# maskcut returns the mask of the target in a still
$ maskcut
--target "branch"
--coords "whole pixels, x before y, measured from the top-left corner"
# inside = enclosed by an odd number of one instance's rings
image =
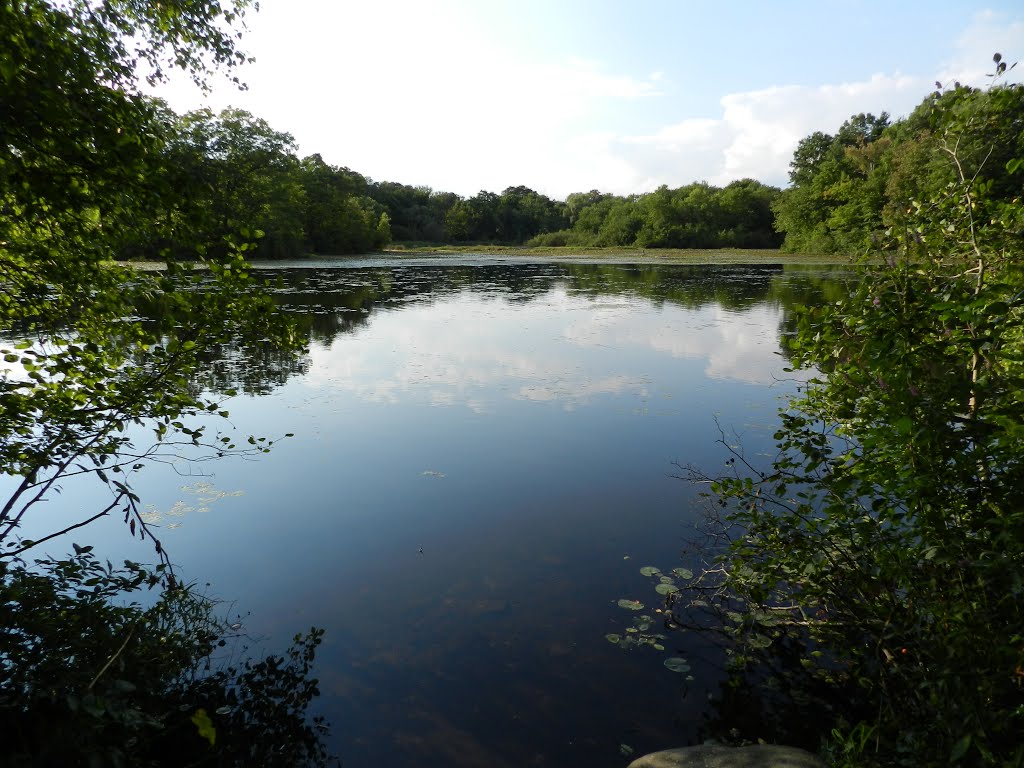
[[[137,621],[132,626],[127,636],[124,641],[118,649],[110,658],[89,684],[86,689],[91,691],[96,683],[118,657],[123,652],[131,638],[137,626]]]
[[[31,541],[29,544],[22,546],[10,552],[0,553],[0,558],[14,557],[42,543],[70,532],[76,529],[83,527],[108,514],[120,501],[124,494],[120,494],[113,502],[100,512],[85,520],[70,526],[60,531],[48,535],[40,539]]]

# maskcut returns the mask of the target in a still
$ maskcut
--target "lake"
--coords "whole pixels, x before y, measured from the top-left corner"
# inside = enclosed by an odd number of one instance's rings
[[[210,364],[210,381],[242,391],[226,405],[237,430],[272,437],[295,433],[257,461],[225,460],[213,465],[149,470],[136,485],[166,547],[186,577],[206,584],[265,651],[279,651],[295,633],[316,625],[328,631],[316,664],[323,692],[317,709],[332,721],[331,746],[347,766],[622,766],[623,745],[639,753],[698,741],[709,697],[721,678],[721,657],[702,637],[668,632],[664,652],[645,646],[624,650],[605,635],[624,635],[637,615],[616,605],[621,598],[640,599],[653,617],[660,600],[641,566],[699,568],[701,559],[687,544],[699,536],[700,490],[675,477],[687,463],[715,472],[728,456],[719,439],[739,446],[754,462],[771,460],[777,407],[800,384],[781,353],[780,338],[792,325],[792,307],[836,298],[842,274],[821,267],[674,266],[512,262],[470,257],[454,260],[313,262],[267,269],[283,309],[300,317],[311,343],[299,360],[267,354],[248,357],[228,352]],[[102,523],[92,533],[119,555],[144,558],[116,521]],[[673,673],[662,663],[674,655],[688,660],[689,674]]]

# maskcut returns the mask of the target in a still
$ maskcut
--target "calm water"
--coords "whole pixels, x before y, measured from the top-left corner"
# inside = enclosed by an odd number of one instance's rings
[[[828,272],[802,269],[503,264],[476,261],[393,265],[370,261],[269,270],[284,308],[301,316],[310,335],[309,353],[298,360],[231,355],[210,364],[210,382],[245,390],[227,406],[238,431],[271,436],[296,433],[263,458],[201,467],[211,474],[186,478],[162,468],[143,476],[137,488],[164,530],[164,544],[187,576],[212,586],[271,652],[314,623],[328,630],[317,667],[323,693],[318,707],[333,723],[332,745],[346,766],[621,766],[620,744],[642,752],[697,740],[708,696],[719,678],[719,658],[697,638],[678,634],[666,641],[667,651],[621,650],[604,638],[629,626],[634,616],[615,605],[620,597],[640,598],[653,610],[659,599],[639,567],[697,566],[694,556],[681,553],[701,516],[695,489],[672,477],[679,462],[716,470],[725,459],[718,427],[751,456],[768,457],[778,400],[796,389],[778,346],[793,304],[819,302],[841,289]],[[125,556],[146,557],[114,523],[91,534]],[[691,661],[692,681],[666,670],[661,662],[675,652]]]

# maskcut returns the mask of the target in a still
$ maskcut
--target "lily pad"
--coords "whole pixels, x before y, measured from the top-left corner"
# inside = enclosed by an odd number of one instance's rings
[[[604,636],[610,643],[617,644],[621,641],[621,637],[619,634],[611,633]]]
[[[665,646],[659,643],[654,642],[656,643],[652,643],[652,647],[656,650],[659,651],[663,651],[665,650]]]
[[[645,606],[638,600],[620,599],[617,603],[618,606],[625,609],[637,611],[642,610]]]
[[[679,588],[672,584],[661,583],[655,586],[655,590],[658,594],[663,595],[667,595],[671,593],[678,592]]]
[[[650,577],[661,573],[660,569],[656,567],[652,566],[647,566],[640,569],[640,573],[644,576]]]
[[[671,671],[679,673],[686,673],[690,671],[690,666],[685,659],[678,657],[670,657],[672,658],[665,659],[663,663],[665,667]]]
[[[689,580],[693,578],[693,573],[689,569],[681,568],[675,568],[672,572],[680,578]]]
[[[661,583],[672,584],[674,583],[674,579],[672,577],[666,576],[665,577],[664,575],[660,577],[660,581]]]

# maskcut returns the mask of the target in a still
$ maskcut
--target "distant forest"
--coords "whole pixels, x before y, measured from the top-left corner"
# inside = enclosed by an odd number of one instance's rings
[[[273,259],[372,252],[392,243],[655,248],[772,248],[811,253],[858,253],[905,220],[911,200],[924,198],[947,181],[935,157],[942,140],[929,123],[938,99],[969,113],[986,97],[984,91],[961,86],[941,94],[929,95],[908,118],[891,122],[888,115],[853,115],[834,135],[816,132],[799,142],[790,167],[790,186],[784,190],[748,178],[720,187],[701,182],[623,197],[592,190],[554,200],[526,186],[510,187],[499,193],[482,191],[472,197],[389,181],[374,181],[346,167],[329,165],[318,153],[299,159],[293,136],[273,129],[267,122],[243,110],[197,111],[178,116],[160,101],[151,102],[154,129],[164,133],[163,157],[153,164],[159,174],[172,174],[172,188],[189,190],[188,198],[168,201],[163,215],[153,225],[149,241],[124,243],[125,257],[190,256],[203,243],[228,242],[233,232],[244,231],[256,242],[252,256]],[[1024,99],[1011,114],[999,115],[982,128],[979,146],[999,148],[989,162],[997,167],[1024,150]],[[993,191],[1002,198],[1014,194],[1013,185]]]

